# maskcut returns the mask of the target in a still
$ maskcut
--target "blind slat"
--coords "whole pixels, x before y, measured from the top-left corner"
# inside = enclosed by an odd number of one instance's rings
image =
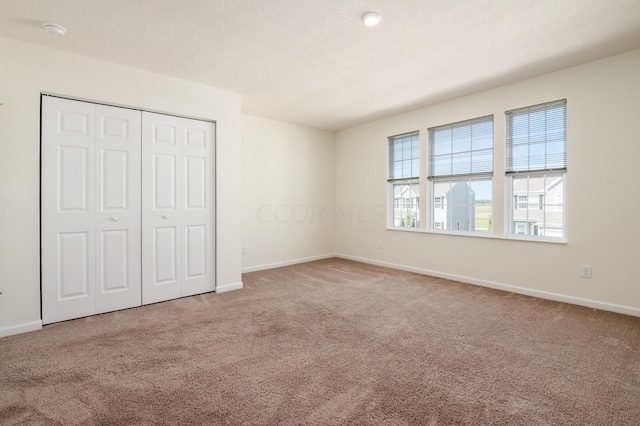
[[[493,173],[493,115],[451,124],[436,127],[429,129],[429,149],[430,153],[429,160],[429,179],[449,177],[459,177]]]
[[[388,137],[389,145],[389,175],[388,182],[405,179],[415,179],[419,178],[420,168],[419,154],[420,154],[419,136],[418,132],[413,132],[400,135]]]
[[[507,141],[506,170],[508,174],[533,171],[549,171],[566,170],[567,161],[566,150],[566,99],[543,104],[507,111]]]

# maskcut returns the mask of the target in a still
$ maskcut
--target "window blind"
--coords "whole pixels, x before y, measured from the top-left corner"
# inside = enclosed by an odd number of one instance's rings
[[[419,134],[418,131],[389,137],[389,182],[411,179],[418,179],[420,170],[420,151]]]
[[[507,123],[507,161],[506,168],[507,174],[516,174],[520,172],[545,171],[555,171],[566,170],[567,165],[566,144],[566,99],[514,110],[506,111]]]
[[[481,174],[486,175],[493,175],[493,115],[436,127],[429,129],[429,146],[430,156],[429,179],[452,177],[463,177]]]

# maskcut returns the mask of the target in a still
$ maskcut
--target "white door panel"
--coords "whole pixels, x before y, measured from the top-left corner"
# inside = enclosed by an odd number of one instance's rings
[[[43,324],[141,305],[140,230],[140,112],[132,110],[45,96],[42,100],[42,271]]]
[[[175,154],[153,154],[153,176],[154,180],[153,197],[153,211],[169,211],[173,212],[177,211],[176,201],[177,179],[176,166],[177,160]]]
[[[130,290],[131,281],[128,273],[131,267],[129,260],[129,231],[124,228],[119,230],[109,230],[101,232],[101,252],[102,256],[100,262],[102,267],[101,274],[101,293]]]
[[[95,192],[94,134],[95,105],[56,98],[44,97],[43,101],[42,132],[42,172],[41,191],[42,227],[41,231],[43,324],[89,315],[95,313]]]
[[[215,290],[213,236],[213,177],[213,123],[143,112],[143,304],[151,303]]]
[[[215,128],[213,123],[45,96],[42,100],[42,175],[41,182],[42,204],[42,281],[43,323],[49,323],[215,290],[214,199],[214,166]]]
[[[141,112],[134,110],[100,105],[96,105],[96,120],[97,126],[95,139],[97,179],[96,188],[97,200],[96,229],[98,241],[96,247],[96,276],[97,282],[96,313],[100,313],[137,306],[141,306],[141,217],[140,195],[141,187]]]
[[[142,118],[142,177],[142,210],[143,226],[142,231],[143,305],[176,298],[181,296],[181,265],[180,260],[182,251],[181,238],[180,211],[177,201],[182,195],[181,164],[179,160],[181,152],[180,118],[158,114],[144,112]]]
[[[58,234],[58,269],[59,273],[58,282],[58,300],[64,300],[90,297],[93,293],[90,288],[91,279],[90,275],[92,268],[90,261],[92,251],[89,243],[90,239],[89,232],[64,232]]]
[[[68,146],[60,145],[57,150],[58,154],[58,212],[88,212],[89,206],[89,193],[90,180],[88,174],[94,168],[89,164],[90,148],[83,146]]]
[[[129,207],[129,183],[131,178],[129,168],[130,161],[129,156],[129,152],[125,150],[101,149],[101,174],[100,178],[102,185],[100,189],[101,195],[101,211],[114,212],[118,211],[120,212],[127,211]]]
[[[179,278],[177,272],[177,252],[178,242],[176,236],[177,231],[176,227],[154,227],[154,238],[153,245],[155,258],[154,259],[154,268],[153,285],[156,286],[170,284],[177,284]]]
[[[207,185],[206,178],[206,157],[185,157],[186,177],[186,183],[185,187],[186,191],[185,209],[189,210],[200,209],[206,209],[206,189]]]
[[[211,291],[215,290],[214,259],[214,182],[213,166],[214,162],[214,123],[188,119],[182,119],[184,142],[183,154],[184,162],[184,192],[182,204],[182,220],[184,244],[184,266],[182,292],[183,296]]]
[[[198,225],[194,226],[185,226],[186,235],[185,242],[186,253],[185,257],[186,261],[185,279],[191,279],[201,277],[205,277],[207,272],[206,263],[207,248],[206,245],[206,226],[202,225]]]

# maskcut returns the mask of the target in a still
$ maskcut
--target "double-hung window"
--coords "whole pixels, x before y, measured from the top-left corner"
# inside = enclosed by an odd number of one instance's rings
[[[567,164],[566,123],[566,100],[562,100],[518,109],[506,112],[507,126],[507,158],[506,171],[510,189],[509,224],[508,234],[513,235],[520,235],[544,239],[564,239],[566,235],[565,201]]]
[[[419,183],[420,161],[420,144],[418,131],[404,134],[389,137],[389,175],[388,180],[391,197],[391,226],[402,228],[419,228]]]
[[[493,115],[436,127],[429,129],[429,179],[431,183],[431,229],[446,232],[466,232],[491,233],[493,162]]]

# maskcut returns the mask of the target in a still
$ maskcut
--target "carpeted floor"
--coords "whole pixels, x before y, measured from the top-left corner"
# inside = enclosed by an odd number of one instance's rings
[[[640,425],[640,318],[532,298],[339,259],[330,259],[243,275],[244,289],[222,294],[208,294],[46,326],[43,330],[0,339],[0,424],[59,425],[181,424],[278,425]]]

